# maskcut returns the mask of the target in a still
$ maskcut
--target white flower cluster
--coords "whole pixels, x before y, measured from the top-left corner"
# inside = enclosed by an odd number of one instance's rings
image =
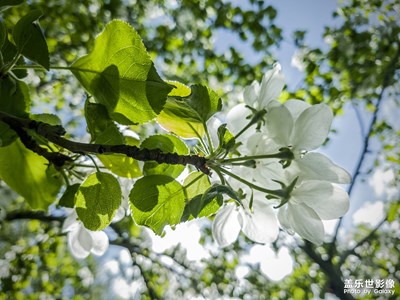
[[[244,90],[244,104],[240,104],[232,108],[227,116],[227,127],[234,134],[239,135],[237,139],[244,144],[239,148],[240,154],[249,157],[258,157],[270,154],[289,153],[291,158],[285,159],[279,158],[255,159],[255,168],[244,166],[232,166],[230,172],[252,184],[270,190],[290,187],[290,194],[285,197],[277,197],[278,202],[266,198],[266,194],[255,190],[252,191],[241,182],[230,178],[237,183],[236,187],[245,191],[247,196],[243,207],[229,202],[218,211],[213,223],[213,235],[221,247],[234,243],[241,229],[247,237],[256,242],[267,243],[276,240],[279,231],[272,205],[278,208],[277,217],[281,226],[290,232],[295,232],[305,239],[320,245],[324,238],[324,227],[321,220],[337,219],[345,214],[349,207],[348,193],[334,184],[350,184],[351,178],[347,172],[322,154],[308,151],[317,150],[327,138],[333,117],[331,109],[325,104],[311,105],[299,100],[290,100],[282,104],[276,100],[284,87],[284,78],[280,71],[280,65],[276,64],[272,70],[266,73],[260,84],[254,82]],[[243,132],[250,119],[245,117],[265,109],[264,122],[259,126],[253,126]],[[252,198],[252,209],[248,207]]]

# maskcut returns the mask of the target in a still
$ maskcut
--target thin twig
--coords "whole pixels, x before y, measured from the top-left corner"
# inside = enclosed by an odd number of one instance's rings
[[[357,242],[355,246],[342,253],[339,260],[338,265],[342,265],[348,256],[355,253],[355,250],[369,240],[377,231],[387,220],[387,217],[386,217],[378,223],[376,227],[369,232],[365,237],[358,242]]]
[[[364,140],[361,155],[358,161],[355,169],[353,173],[353,179],[347,190],[348,194],[351,196],[354,187],[357,181],[358,177],[361,173],[361,168],[369,148],[370,140],[372,134],[376,123],[378,118],[378,115],[383,98],[385,90],[389,86],[391,77],[395,71],[396,63],[400,56],[400,44],[396,54],[388,65],[382,84],[382,88],[379,95],[375,106],[376,108],[373,114],[372,119],[369,126],[367,134],[364,136]],[[343,216],[337,224],[333,238],[331,242],[331,245],[328,251],[329,256],[332,258],[334,254],[334,250],[336,245],[337,237],[343,220]]]

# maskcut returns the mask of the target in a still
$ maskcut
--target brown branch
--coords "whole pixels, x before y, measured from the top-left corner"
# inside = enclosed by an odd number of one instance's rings
[[[181,155],[174,153],[165,153],[158,149],[142,149],[136,146],[124,145],[91,144],[76,142],[66,139],[61,136],[65,133],[64,129],[60,126],[53,126],[45,123],[27,119],[19,118],[0,111],[0,120],[9,125],[19,136],[26,147],[44,157],[57,166],[61,166],[71,158],[59,153],[51,153],[39,146],[27,132],[27,129],[33,130],[38,134],[53,143],[74,153],[87,154],[122,154],[140,161],[154,161],[160,164],[163,163],[169,164],[192,165],[207,175],[210,175],[210,171],[207,165],[207,158],[196,155]]]
[[[396,65],[400,56],[400,42],[396,53],[389,64],[384,75],[382,83],[382,87],[377,99],[376,105],[375,106],[376,108],[373,114],[372,119],[369,126],[367,134],[364,136],[364,140],[361,155],[357,163],[356,167],[354,171],[353,179],[347,190],[348,194],[351,196],[354,187],[357,181],[358,177],[361,173],[361,168],[369,149],[370,141],[374,128],[378,118],[378,114],[380,110],[380,106],[382,102],[384,93],[387,87],[389,86],[391,78],[396,70]],[[337,237],[342,223],[343,217],[341,217],[336,227],[335,231],[328,253],[331,258],[333,257],[336,244]]]

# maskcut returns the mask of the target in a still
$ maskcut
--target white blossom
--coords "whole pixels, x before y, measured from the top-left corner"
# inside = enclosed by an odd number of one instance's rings
[[[317,244],[322,244],[324,236],[324,227],[321,220],[329,220],[336,219],[344,215],[349,210],[349,196],[344,190],[326,181],[311,180],[309,181],[303,181],[299,186],[295,187],[291,194],[288,202],[279,208],[278,217],[279,222],[285,229],[294,231],[305,239]]]
[[[91,231],[85,228],[83,224],[79,220],[74,209],[73,212],[68,216],[64,222],[62,230],[63,232],[67,232],[68,246],[72,254],[77,258],[85,258],[91,253],[99,256],[103,255],[108,248],[109,244],[108,237],[105,232],[101,231]]]
[[[236,203],[227,203],[217,213],[213,222],[212,229],[213,237],[221,247],[226,247],[233,243],[237,238],[241,230],[251,240],[258,243],[270,243],[277,239],[279,230],[274,212],[267,202],[256,199],[254,199],[252,210],[236,205]]]
[[[256,81],[255,81],[249,86],[244,89],[243,95],[245,103],[249,106],[257,110],[266,109],[270,103],[272,101],[277,99],[282,91],[285,82],[283,74],[281,72],[281,67],[279,63],[273,65],[273,69],[265,73],[260,84]]]
[[[260,84],[255,80],[251,85],[246,87],[243,93],[244,103],[236,105],[227,113],[227,124],[228,128],[232,133],[236,134],[249,123],[250,119],[246,119],[247,116],[251,115],[251,111],[246,105],[255,109],[256,110],[268,109],[276,105],[276,100],[280,94],[285,83],[283,74],[281,72],[281,68],[280,64],[276,63],[273,68],[264,75]]]
[[[324,180],[336,183],[350,183],[351,178],[347,171],[335,164],[323,154],[308,151],[315,150],[323,144],[328,135],[333,116],[331,109],[325,104],[310,105],[300,100],[291,100],[282,105],[272,108],[267,115],[266,124],[261,133],[254,133],[253,137],[249,137],[247,146],[253,155],[259,154],[278,153],[280,148],[287,147],[294,153],[294,158],[288,171],[292,173],[292,177],[299,176],[300,180]],[[258,179],[263,176],[263,170],[259,167],[255,175]]]

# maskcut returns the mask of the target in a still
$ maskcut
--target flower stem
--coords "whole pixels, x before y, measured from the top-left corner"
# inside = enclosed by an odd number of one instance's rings
[[[228,159],[225,159],[218,161],[223,164],[228,164],[233,162],[237,162],[250,160],[265,159],[271,158],[286,159],[293,159],[293,154],[286,152],[281,151],[281,152],[276,153],[272,154],[257,155],[251,156],[246,156]]]
[[[18,52],[14,57],[12,61],[8,64],[6,65],[4,71],[3,69],[1,73],[6,74],[12,69],[13,69],[14,65],[17,63],[21,56],[20,52]]]
[[[211,153],[212,155],[214,151],[211,138],[209,133],[208,128],[204,122],[203,126],[205,130],[205,132],[209,146],[210,155]]]
[[[253,125],[258,123],[259,121],[263,119],[264,115],[266,114],[266,110],[262,110],[255,112],[256,111],[248,106],[245,106],[248,108],[253,111],[254,114],[248,124],[238,133],[233,137],[236,139],[241,135],[249,128]]]
[[[260,186],[254,184],[227,170],[223,168],[217,167],[212,168],[217,171],[217,170],[228,175],[229,176],[256,190],[266,193],[276,196],[281,197],[286,197],[286,193],[285,191],[281,189],[277,190],[272,190],[260,187]]]

